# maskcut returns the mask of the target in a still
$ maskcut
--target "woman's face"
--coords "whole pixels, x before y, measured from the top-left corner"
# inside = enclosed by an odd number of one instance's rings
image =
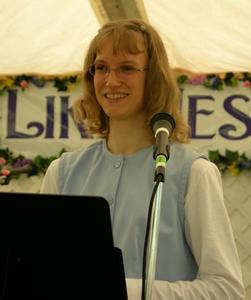
[[[136,118],[140,115],[144,114],[144,94],[146,74],[148,65],[148,59],[143,38],[140,33],[135,33],[138,37],[138,48],[143,51],[137,54],[133,54],[123,51],[115,55],[113,51],[113,42],[111,37],[106,38],[102,43],[101,51],[96,55],[95,66],[94,85],[96,97],[98,102],[107,116],[111,119],[127,119]]]

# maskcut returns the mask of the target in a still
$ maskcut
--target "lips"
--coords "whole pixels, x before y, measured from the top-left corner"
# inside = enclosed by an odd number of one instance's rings
[[[106,93],[104,94],[105,98],[106,98],[110,100],[118,100],[126,98],[129,94],[127,93]]]

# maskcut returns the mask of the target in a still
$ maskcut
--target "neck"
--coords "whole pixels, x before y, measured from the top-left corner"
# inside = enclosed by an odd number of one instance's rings
[[[127,155],[132,154],[136,152],[153,144],[154,143],[153,138],[152,130],[151,129],[145,120],[140,123],[138,119],[133,122],[129,122],[122,120],[110,120],[110,130],[107,141],[107,146],[110,151],[115,154],[120,154]]]

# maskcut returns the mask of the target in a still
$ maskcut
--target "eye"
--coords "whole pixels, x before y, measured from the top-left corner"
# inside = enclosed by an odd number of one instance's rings
[[[108,66],[104,64],[95,64],[95,73],[106,74],[108,71]]]
[[[134,73],[134,72],[138,70],[133,66],[129,65],[123,65],[119,68],[121,72],[121,73],[128,74]]]

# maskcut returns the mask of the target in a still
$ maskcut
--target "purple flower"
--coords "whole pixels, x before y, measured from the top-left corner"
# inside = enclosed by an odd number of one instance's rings
[[[220,78],[216,77],[212,79],[211,84],[211,88],[214,89],[219,89],[217,88],[221,85],[221,81]]]
[[[239,164],[239,166],[240,170],[244,170],[251,169],[251,160],[246,160],[248,161],[241,161]]]
[[[25,159],[16,159],[18,160],[14,163],[12,165],[13,168],[19,168],[26,165],[30,165],[32,164],[32,160],[31,159],[27,159],[23,158]]]
[[[45,80],[37,78],[38,77],[32,77],[30,81],[30,82],[36,86],[36,87],[43,88],[45,85]]]

